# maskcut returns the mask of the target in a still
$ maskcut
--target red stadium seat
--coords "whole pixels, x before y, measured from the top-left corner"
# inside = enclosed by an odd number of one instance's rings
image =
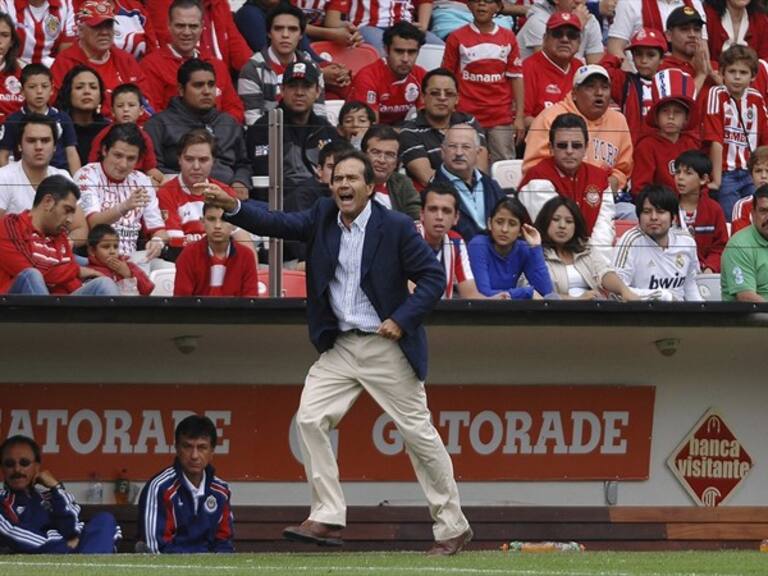
[[[306,277],[305,272],[292,270],[283,270],[283,276],[282,297],[299,298],[306,298],[307,294],[306,289]],[[259,295],[260,298],[269,298],[269,287],[270,275],[268,269],[259,269],[258,273]]]
[[[619,240],[623,234],[629,230],[637,225],[637,221],[627,220],[617,220],[614,222],[615,228],[615,237],[614,244],[618,243]]]
[[[376,61],[381,57],[375,48],[368,44],[363,43],[356,47],[352,48],[345,45],[328,41],[318,41],[311,44],[312,49],[322,58],[325,60],[342,64],[349,68],[353,76],[362,68],[371,63]]]

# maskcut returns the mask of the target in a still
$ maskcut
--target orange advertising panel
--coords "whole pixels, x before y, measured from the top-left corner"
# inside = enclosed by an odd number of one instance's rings
[[[89,385],[68,384],[46,385],[0,385],[0,435],[23,434],[33,436],[42,447],[45,467],[50,467],[63,480],[85,480],[95,473],[101,478],[113,478],[124,468],[131,479],[146,479],[171,461],[174,451],[173,431],[177,422],[192,412],[205,413],[215,422],[220,437],[214,464],[222,478],[233,481],[301,481],[303,473],[293,421],[301,390],[301,386]],[[655,388],[640,386],[429,386],[428,392],[433,418],[453,460],[457,478],[464,481],[625,479],[636,480],[648,479]],[[332,436],[343,480],[412,481],[414,476],[401,439],[390,419],[368,397],[363,394]]]

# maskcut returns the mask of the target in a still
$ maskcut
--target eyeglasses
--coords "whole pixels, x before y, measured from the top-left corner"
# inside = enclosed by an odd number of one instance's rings
[[[434,98],[443,97],[448,99],[457,97],[457,92],[451,90],[439,89],[433,89],[426,92],[427,95]]]
[[[383,151],[375,149],[368,149],[367,153],[369,157],[376,158],[383,158],[390,161],[395,161],[398,157],[397,153],[389,151]]]
[[[22,458],[18,460],[10,459],[10,458],[2,461],[3,468],[13,468],[17,466],[17,463],[20,467],[24,468],[29,467],[34,462],[26,458]]]
[[[569,148],[569,147],[574,150],[579,150],[585,148],[585,143],[577,141],[573,141],[569,142],[565,141],[566,142],[555,142],[554,147],[560,150],[565,150]]]
[[[552,38],[557,39],[561,39],[566,36],[569,40],[578,40],[581,35],[579,31],[573,28],[569,27],[556,28],[558,29],[548,31],[548,33]]]

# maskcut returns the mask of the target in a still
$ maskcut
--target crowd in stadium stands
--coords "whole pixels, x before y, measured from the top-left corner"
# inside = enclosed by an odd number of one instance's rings
[[[175,295],[257,297],[259,260],[265,256],[265,240],[226,223],[227,215],[204,207],[204,191],[213,186],[241,200],[265,201],[269,178],[269,111],[281,108],[285,211],[309,210],[318,199],[332,195],[333,159],[356,147],[366,153],[374,169],[373,200],[412,218],[447,273],[445,298],[543,298],[700,301],[699,282],[719,276],[723,300],[764,301],[768,296],[768,222],[768,1],[757,0],[248,0],[235,11],[227,0],[0,0],[0,291],[13,293],[150,294],[154,272],[176,269]],[[286,242],[285,265],[303,271],[306,245]]]

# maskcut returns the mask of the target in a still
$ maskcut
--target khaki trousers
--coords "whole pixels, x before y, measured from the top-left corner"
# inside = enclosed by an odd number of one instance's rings
[[[340,526],[346,526],[346,505],[339,478],[339,472],[329,435],[348,411],[364,389],[393,420],[402,436],[417,478],[426,497],[434,523],[433,531],[436,541],[452,538],[465,532],[469,525],[461,510],[458,489],[454,479],[452,463],[443,443],[431,421],[423,382],[419,381],[397,343],[376,335],[365,335],[349,332],[339,336],[333,348],[323,353],[310,369],[306,378],[296,419],[306,475],[312,491],[310,520]]]

